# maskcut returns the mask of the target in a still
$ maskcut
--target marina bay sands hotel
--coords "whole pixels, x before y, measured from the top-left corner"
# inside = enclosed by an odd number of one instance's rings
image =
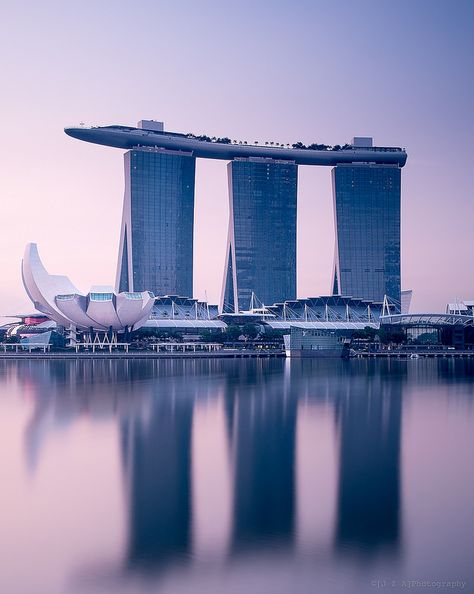
[[[401,171],[408,157],[404,149],[393,147],[373,147],[371,138],[354,138],[351,144],[331,147],[319,144],[305,145],[256,144],[165,131],[162,122],[143,120],[135,127],[119,126],[65,128],[67,134],[83,141],[125,149],[125,193],[117,274],[117,290],[133,292],[149,290],[158,295],[177,295],[191,297],[193,292],[193,247],[195,168],[196,157],[227,160],[229,195],[229,226],[221,305],[221,311],[236,312],[249,309],[253,293],[261,303],[268,305],[296,298],[297,173],[299,165],[332,166],[332,176],[336,238],[332,294],[381,302],[386,296],[399,304],[401,293],[400,251]]]

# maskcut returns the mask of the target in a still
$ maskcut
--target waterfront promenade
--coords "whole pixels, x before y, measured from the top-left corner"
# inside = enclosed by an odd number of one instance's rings
[[[46,351],[32,351],[30,352],[21,350],[0,352],[0,360],[23,360],[27,359],[44,360],[59,360],[112,359],[116,360],[127,359],[167,359],[171,358],[176,359],[185,359],[198,358],[202,359],[219,358],[266,358],[285,357],[285,352],[276,349],[272,350],[250,349],[222,350],[200,351],[128,351],[111,350],[81,351],[77,352],[73,351],[60,351],[56,352]]]
[[[139,351],[121,350],[92,350],[74,351],[23,350],[19,349],[0,352],[0,360],[23,360],[27,359],[42,360],[84,360],[88,359],[113,360],[132,359],[139,360],[162,359],[210,359],[276,358],[286,357],[285,351],[277,349],[225,349],[203,350],[143,350]],[[372,352],[359,351],[351,355],[351,359],[402,359],[443,358],[454,359],[463,358],[474,359],[474,350],[427,350],[418,351],[400,350],[387,350]]]
[[[408,350],[398,349],[396,350],[384,350],[373,352],[359,351],[353,356],[356,358],[396,358],[400,359],[419,358],[474,358],[474,350],[437,350],[433,349],[417,350]]]

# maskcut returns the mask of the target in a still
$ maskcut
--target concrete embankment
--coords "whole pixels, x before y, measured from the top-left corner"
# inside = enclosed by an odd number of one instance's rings
[[[198,358],[202,359],[219,358],[268,358],[285,357],[284,352],[280,351],[240,350],[231,351],[223,350],[212,352],[159,352],[133,351],[128,352],[118,351],[96,351],[95,353],[89,352],[30,352],[0,352],[0,360],[54,360],[115,359],[175,359]]]

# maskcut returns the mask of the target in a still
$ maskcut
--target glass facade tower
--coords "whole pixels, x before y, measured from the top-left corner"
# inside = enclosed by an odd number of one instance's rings
[[[195,158],[186,154],[158,149],[134,149],[125,153],[125,193],[117,276],[117,287],[119,291],[152,291],[156,295],[177,295],[191,297],[193,292],[193,235],[195,168]]]
[[[297,165],[289,161],[278,161],[267,159],[236,159],[228,164],[228,173],[230,212],[229,229],[221,307],[223,312],[237,312],[251,307],[253,293],[256,299],[254,303],[270,304],[296,298],[296,222],[297,200]]]
[[[401,169],[396,165],[350,164],[335,166],[332,171],[336,240],[333,293],[358,298],[382,301],[385,295],[399,304],[401,299],[400,278],[401,176]]]

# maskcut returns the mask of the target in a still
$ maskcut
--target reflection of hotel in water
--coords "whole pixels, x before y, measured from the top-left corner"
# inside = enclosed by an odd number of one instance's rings
[[[86,414],[97,420],[118,416],[127,504],[128,536],[126,567],[157,569],[170,563],[186,562],[189,558],[228,561],[261,552],[271,553],[285,546],[317,556],[323,551],[361,549],[370,554],[396,549],[400,538],[400,452],[402,384],[389,375],[389,361],[372,368],[370,362],[360,361],[361,374],[346,375],[344,362],[256,360],[244,365],[238,362],[168,360],[164,362],[140,362],[111,365],[105,361],[93,366],[80,364],[17,366],[20,381],[34,385],[36,408],[26,434],[28,456],[39,458],[41,442],[51,429]],[[92,378],[97,395],[89,393]],[[66,390],[70,398],[61,398]]]
[[[374,552],[382,547],[396,549],[400,534],[400,458],[402,395],[402,384],[393,377],[377,374],[369,383],[364,376],[351,379],[350,390],[338,397],[336,407],[337,424],[339,437],[339,464],[338,509],[336,529],[336,545],[343,552],[355,547],[367,553]]]

